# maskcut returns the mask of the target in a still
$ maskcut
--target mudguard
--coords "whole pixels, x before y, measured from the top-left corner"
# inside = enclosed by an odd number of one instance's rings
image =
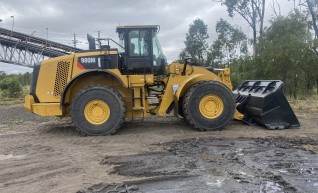
[[[269,129],[285,129],[290,128],[301,127],[298,120],[284,95],[283,86],[283,82],[279,80],[249,80],[251,81],[246,81],[239,87],[235,90],[233,92],[237,105],[237,110],[244,115],[243,120],[245,122],[248,124],[259,124],[264,126]]]

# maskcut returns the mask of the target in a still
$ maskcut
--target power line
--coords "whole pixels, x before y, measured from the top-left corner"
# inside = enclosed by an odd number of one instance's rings
[[[15,28],[20,29],[24,32],[21,33],[25,33],[27,34],[33,32],[35,30],[36,30],[36,34],[41,34],[46,36],[46,34],[47,32],[41,29],[32,29],[19,27],[15,27]],[[62,33],[64,34],[60,33],[54,32],[49,32],[50,38],[51,36],[58,37],[66,37],[73,38],[73,33]],[[77,33],[76,32],[76,36],[84,39],[84,38],[86,39],[84,34],[83,36]]]

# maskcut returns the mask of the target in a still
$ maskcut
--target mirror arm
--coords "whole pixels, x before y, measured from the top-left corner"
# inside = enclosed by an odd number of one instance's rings
[[[190,59],[192,58],[186,58],[185,61],[184,67],[182,72],[181,75],[184,76],[186,75],[186,69],[188,64],[190,64]]]

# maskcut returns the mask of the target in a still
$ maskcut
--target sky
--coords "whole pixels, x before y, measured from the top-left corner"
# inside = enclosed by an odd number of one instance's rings
[[[68,45],[73,45],[74,33],[78,42],[76,46],[84,49],[88,48],[86,37],[86,32],[96,37],[99,30],[101,33],[101,38],[111,38],[118,41],[118,39],[115,29],[117,25],[160,25],[161,29],[158,35],[164,53],[169,61],[175,60],[184,47],[185,36],[192,21],[198,18],[203,19],[208,26],[208,30],[210,37],[208,41],[209,45],[217,38],[215,27],[217,21],[222,18],[226,20],[230,23],[236,25],[250,37],[252,36],[252,31],[244,20],[238,14],[232,18],[228,17],[226,7],[218,3],[211,0],[90,0],[92,1],[83,0],[0,0],[0,27],[10,29],[12,28],[13,20],[10,16],[14,16],[14,23],[13,30],[16,31],[44,38],[48,35],[48,39],[54,41]],[[0,71],[5,71],[9,73],[32,71],[28,68],[22,67],[16,65],[0,63]],[[291,3],[287,0],[280,0],[281,11],[284,16],[292,9]],[[270,5],[271,1],[268,0],[266,5],[265,18],[265,26],[274,15]]]

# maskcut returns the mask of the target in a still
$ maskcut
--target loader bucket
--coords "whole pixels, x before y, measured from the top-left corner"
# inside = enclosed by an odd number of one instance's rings
[[[237,106],[237,110],[244,115],[243,121],[248,124],[259,124],[264,126],[269,129],[285,129],[289,128],[300,127],[298,120],[284,95],[283,86],[283,82],[279,80],[255,80],[251,81],[246,81],[237,89],[233,91],[234,96],[236,100]]]

